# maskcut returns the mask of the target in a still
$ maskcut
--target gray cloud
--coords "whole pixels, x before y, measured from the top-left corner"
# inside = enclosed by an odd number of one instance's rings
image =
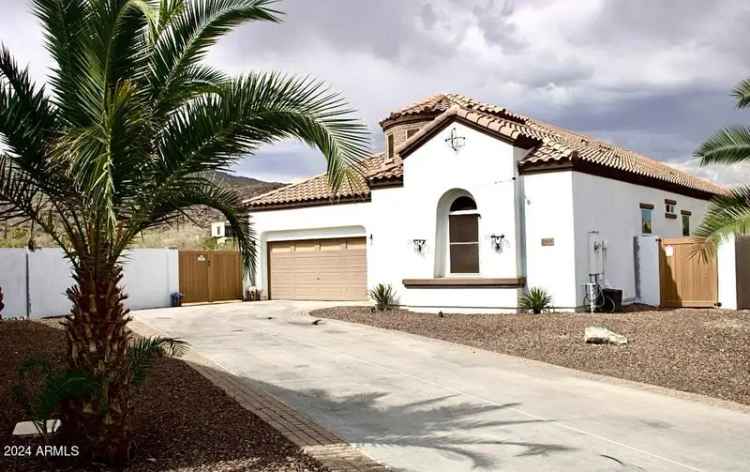
[[[287,13],[282,24],[248,24],[220,41],[207,60],[233,74],[256,70],[279,70],[316,76],[344,93],[372,129],[375,146],[383,145],[377,122],[393,110],[432,94],[452,90],[618,143],[645,154],[693,168],[689,160],[696,147],[714,131],[729,124],[748,122],[748,115],[737,112],[729,93],[735,84],[750,74],[750,58],[745,47],[750,37],[750,3],[743,0],[712,2],[689,0],[579,0],[572,2],[565,0],[378,0],[287,0],[276,6]],[[42,79],[49,61],[42,47],[42,36],[27,2],[4,0],[0,29],[0,40],[11,48],[22,63],[30,63],[33,76]],[[261,178],[291,179],[324,171],[323,159],[300,144],[285,144],[268,148],[239,164],[236,171]],[[724,170],[711,175],[728,182],[743,172]]]

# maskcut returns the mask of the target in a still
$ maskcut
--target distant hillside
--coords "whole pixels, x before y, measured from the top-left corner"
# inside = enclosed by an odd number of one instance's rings
[[[276,182],[268,182],[252,178],[217,171],[213,173],[213,177],[227,187],[232,189],[240,194],[244,198],[250,198],[286,185],[287,184]]]
[[[212,173],[209,177],[213,179],[225,187],[233,190],[237,193],[244,199],[248,199],[286,185],[287,184],[276,182],[267,182],[252,178],[217,171]],[[200,227],[210,229],[210,223],[221,220],[221,214],[217,211],[206,208],[195,208],[191,213],[192,218]]]
[[[190,218],[182,217],[160,228],[150,230],[140,236],[133,244],[137,247],[175,247],[185,249],[195,249],[210,248],[214,242],[210,236],[210,223],[222,220],[222,215],[217,211],[203,207],[195,207],[188,212]],[[286,184],[275,182],[268,182],[252,178],[221,172],[214,172],[209,176],[222,185],[237,192],[244,200],[278,188]],[[0,247],[25,247],[29,238],[29,226],[5,222],[0,225]],[[53,247],[54,244],[50,237],[36,229],[34,237],[36,247]]]

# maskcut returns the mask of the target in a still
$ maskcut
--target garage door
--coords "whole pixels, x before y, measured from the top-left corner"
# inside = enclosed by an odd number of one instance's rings
[[[270,292],[268,298],[277,299],[304,300],[367,300],[366,265],[366,245],[365,238],[344,238],[339,239],[304,240],[272,242],[268,243]]]

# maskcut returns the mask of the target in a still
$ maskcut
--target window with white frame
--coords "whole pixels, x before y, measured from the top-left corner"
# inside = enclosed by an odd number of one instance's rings
[[[645,203],[640,203],[641,221],[641,234],[653,234],[653,223],[652,216],[654,205]]]
[[[691,212],[689,211],[684,210],[681,212],[682,228],[682,235],[685,236],[690,236],[690,230],[691,232],[690,224],[690,220]]]
[[[451,205],[449,212],[449,247],[450,273],[455,274],[479,274],[479,238],[478,223],[479,215],[475,201],[470,196],[460,196]]]

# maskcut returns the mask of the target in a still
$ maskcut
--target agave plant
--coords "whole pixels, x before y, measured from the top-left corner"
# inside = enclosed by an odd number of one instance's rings
[[[378,311],[390,310],[395,303],[395,294],[392,285],[380,283],[370,290],[370,297],[374,300]]]
[[[247,21],[278,21],[280,13],[270,7],[270,0],[33,0],[33,11],[42,23],[48,48],[54,63],[47,86],[36,86],[6,48],[0,48],[0,220],[27,220],[51,237],[72,263],[75,285],[67,292],[73,308],[65,323],[68,369],[98,380],[98,391],[62,403],[63,429],[89,444],[98,460],[118,464],[128,460],[132,373],[129,367],[129,320],[122,283],[122,254],[140,233],[180,217],[197,204],[217,209],[229,223],[246,266],[252,264],[255,253],[253,235],[239,195],[206,177],[209,172],[226,170],[242,156],[253,154],[261,145],[295,137],[320,150],[326,160],[330,185],[336,189],[368,153],[369,134],[341,97],[316,80],[253,72],[233,78],[201,62],[211,45],[231,29]]]
[[[545,310],[551,308],[552,304],[552,298],[543,288],[534,287],[520,297],[519,304],[519,308],[526,311],[531,311],[535,314],[539,314]]]

